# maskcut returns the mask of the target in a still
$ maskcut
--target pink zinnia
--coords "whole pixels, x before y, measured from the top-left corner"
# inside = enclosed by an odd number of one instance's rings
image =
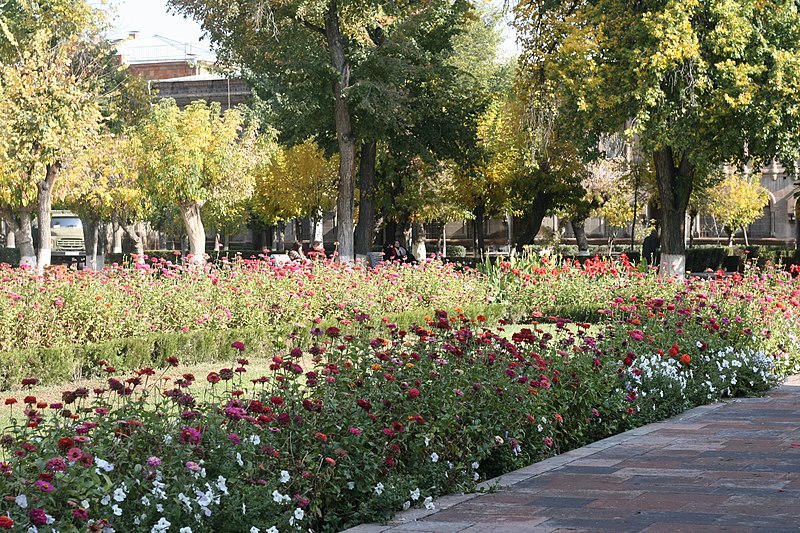
[[[55,487],[50,483],[46,481],[41,480],[37,480],[36,483],[37,487],[43,491],[44,492],[48,493],[53,491]]]
[[[359,435],[362,433],[360,429],[359,428],[351,427],[349,430],[350,433],[355,435]]]
[[[83,451],[79,448],[75,447],[67,450],[66,456],[68,460],[74,462],[80,460],[83,456]]]

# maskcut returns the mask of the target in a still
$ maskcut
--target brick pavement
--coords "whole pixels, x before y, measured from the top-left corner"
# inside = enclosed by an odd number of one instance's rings
[[[699,407],[666,421],[645,426],[557,456],[481,484],[484,489],[495,487],[491,492],[447,496],[436,500],[434,510],[417,509],[401,512],[388,525],[366,524],[350,529],[344,533],[558,533],[570,531],[673,533],[688,532],[776,533],[800,532],[800,376],[795,376],[763,398],[748,398]]]

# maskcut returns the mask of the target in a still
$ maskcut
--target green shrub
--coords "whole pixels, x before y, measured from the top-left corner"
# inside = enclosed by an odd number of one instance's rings
[[[447,245],[447,257],[466,257],[466,247],[462,245]]]
[[[5,263],[9,264],[13,266],[19,266],[20,258],[20,252],[18,248],[9,248],[0,248],[0,263]]]

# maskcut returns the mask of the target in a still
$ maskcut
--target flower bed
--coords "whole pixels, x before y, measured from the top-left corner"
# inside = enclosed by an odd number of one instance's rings
[[[436,494],[470,489],[479,481],[565,450],[723,396],[760,393],[776,383],[773,358],[762,351],[761,336],[727,327],[736,320],[726,305],[699,305],[697,293],[678,294],[685,306],[655,299],[645,302],[613,302],[600,327],[552,317],[547,328],[535,324],[507,338],[482,326],[484,318],[438,312],[422,325],[403,329],[360,313],[340,317],[340,325],[311,330],[312,345],[289,347],[275,358],[268,376],[248,376],[243,343],[233,342],[235,363],[206,376],[182,375],[169,379],[147,367],[126,378],[111,377],[103,390],[65,390],[62,402],[42,404],[33,396],[5,400],[16,420],[2,437],[0,526],[104,531],[336,531],[353,524],[387,518],[397,510],[414,505],[432,506]],[[199,392],[197,379],[210,384]]]

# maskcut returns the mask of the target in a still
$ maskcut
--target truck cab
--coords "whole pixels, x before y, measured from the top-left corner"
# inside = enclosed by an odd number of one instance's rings
[[[78,215],[69,211],[61,210],[53,210],[51,214],[51,260],[53,264],[77,262],[79,268],[86,263],[86,250],[82,222]]]

